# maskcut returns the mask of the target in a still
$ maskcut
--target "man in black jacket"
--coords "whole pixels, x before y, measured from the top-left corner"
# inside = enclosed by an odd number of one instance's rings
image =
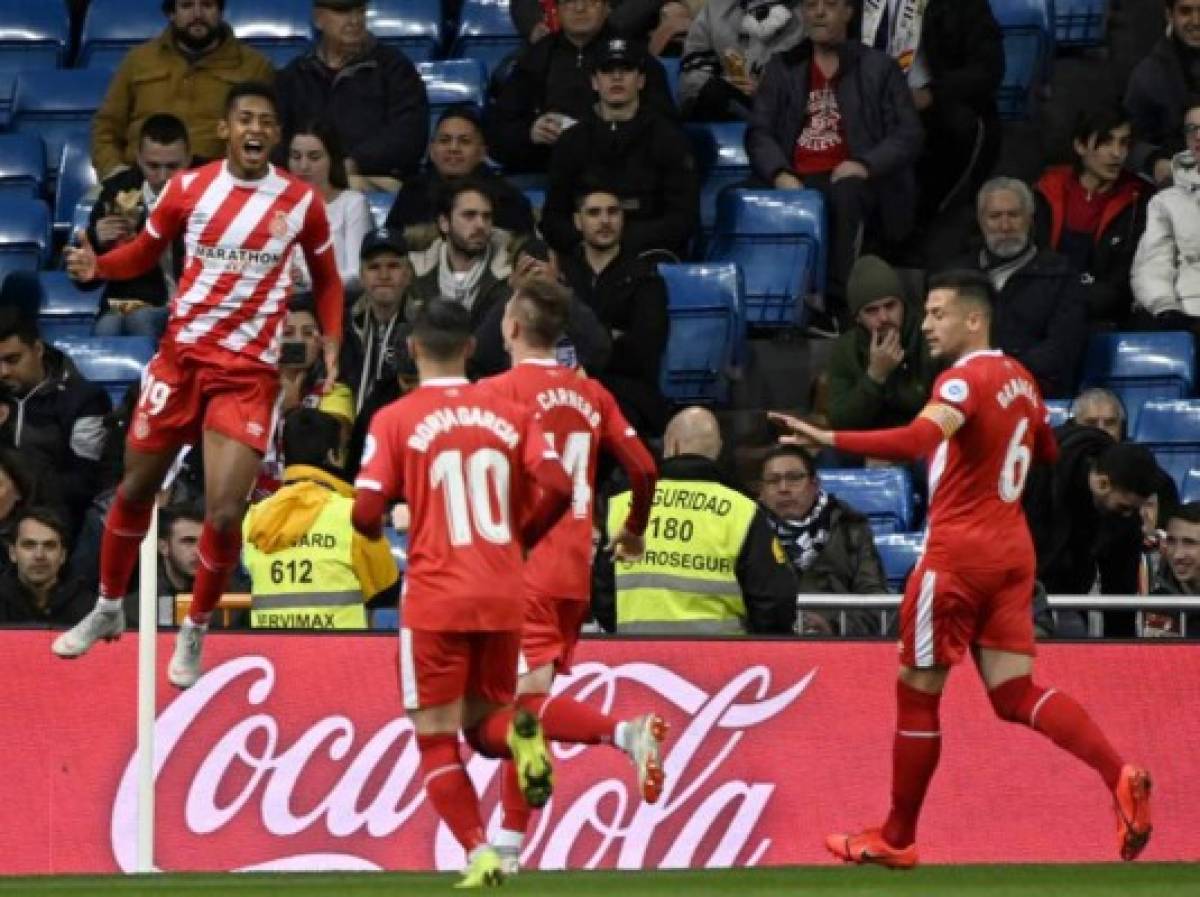
[[[594,58],[592,81],[599,98],[594,111],[590,111],[557,141],[551,157],[548,188],[541,226],[548,243],[559,252],[568,253],[581,241],[574,223],[574,201],[587,179],[603,182],[620,195],[624,217],[623,247],[633,255],[657,249],[679,256],[685,255],[699,216],[699,188],[690,142],[673,118],[641,105],[640,94],[646,83],[644,71],[647,60],[641,47],[623,38],[611,38]]]
[[[78,579],[64,578],[69,534],[67,525],[56,511],[45,507],[32,507],[18,513],[12,538],[6,549],[12,566],[0,576],[0,624],[19,623],[39,623],[66,626],[74,625],[86,616],[94,602],[94,594]]]
[[[491,110],[488,142],[496,159],[512,172],[545,172],[552,148],[562,134],[593,109],[595,98],[591,77],[595,57],[611,38],[620,36],[608,23],[609,3],[605,0],[568,0],[559,3],[560,32],[546,35],[520,53],[508,81],[502,87]],[[652,57],[646,63],[646,87],[642,96],[643,104],[673,116],[674,106],[663,67]]]
[[[366,28],[366,0],[314,0],[314,23],[319,36],[311,50],[291,62],[276,76],[283,136],[279,152],[285,153],[296,130],[324,120],[333,126],[345,150],[347,173],[382,186],[415,170],[426,148],[428,130],[429,108],[424,83],[410,60],[400,51],[379,42]]]

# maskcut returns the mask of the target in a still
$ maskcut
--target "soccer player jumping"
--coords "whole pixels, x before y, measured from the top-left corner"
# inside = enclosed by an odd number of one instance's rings
[[[336,377],[343,294],[324,205],[312,188],[268,162],[280,136],[277,101],[271,87],[246,82],[231,88],[218,132],[228,142],[227,158],[175,176],[166,186],[138,238],[98,257],[83,235],[80,247],[66,250],[66,269],[74,280],[129,279],[149,270],[182,233],[187,254],[166,332],[145,373],[127,439],[124,474],[105,524],[101,549],[99,598],[95,610],[51,645],[56,654],[70,659],[86,653],[96,641],[118,639],[124,628],[122,606],[157,493],[182,446],[203,440],[206,516],[198,548],[199,562],[189,614],[179,632],[167,676],[176,687],[189,687],[200,677],[202,645],[209,619],[240,556],[242,517],[271,434],[279,384],[279,334],[291,289],[289,261],[294,244],[301,245],[312,277],[317,312],[325,337],[323,351],[328,389]]]
[[[896,688],[898,711],[893,750],[892,805],[885,825],[855,834],[833,834],[826,839],[827,848],[843,861],[909,869],[917,863],[916,821],[940,754],[939,700],[950,670],[970,647],[997,717],[1035,729],[1094,769],[1114,795],[1120,857],[1131,861],[1145,848],[1151,834],[1149,773],[1142,768],[1125,764],[1083,708],[1064,692],[1035,684],[1032,677],[1035,649],[1031,611],[1036,558],[1020,499],[1032,461],[1054,462],[1058,449],[1034,378],[1018,362],[989,347],[994,291],[986,274],[955,270],[932,278],[922,328],[933,356],[952,363],[934,382],[931,400],[910,425],[885,431],[827,432],[784,414],[771,415],[791,432],[784,442],[813,442],[869,457],[905,461],[929,457],[930,508],[927,541],[922,559],[910,576],[900,610],[901,666]]]

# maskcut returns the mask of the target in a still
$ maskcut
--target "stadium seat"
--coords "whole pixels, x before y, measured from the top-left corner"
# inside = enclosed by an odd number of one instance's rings
[[[716,227],[705,257],[711,261],[726,261],[738,263],[745,276],[746,323],[761,326],[803,326],[807,312],[806,297],[811,293],[823,291],[825,280],[826,229],[823,197],[816,191],[747,190],[726,190],[718,199]]]
[[[431,127],[444,108],[461,103],[474,103],[481,109],[485,101],[486,83],[486,74],[483,63],[473,59],[451,59],[442,61],[418,63],[417,68],[425,84],[431,115]]]
[[[109,73],[93,70],[60,70],[18,73],[16,82],[11,127],[16,132],[38,134],[44,140],[48,172],[57,171],[64,143],[69,135],[90,129],[92,119],[104,96],[109,80]]]
[[[397,608],[377,608],[369,611],[369,616],[370,628],[373,630],[381,630],[394,631],[399,629],[399,613]]]
[[[889,533],[876,535],[875,544],[880,556],[889,588],[894,591],[900,591],[907,576],[920,558],[925,537],[918,533]]]
[[[744,122],[723,122],[719,123],[687,124],[685,129],[691,141],[701,181],[700,212],[701,227],[707,241],[711,235],[716,219],[718,197],[722,191],[746,181],[751,171],[744,143],[746,126]]]
[[[379,190],[372,190],[367,192],[367,196],[374,225],[379,228],[384,225],[395,199],[395,194],[389,191]]]
[[[1002,30],[1005,56],[1005,74],[997,96],[1001,117],[1010,120],[1023,120],[1030,116],[1033,95],[1044,83],[1052,50],[1052,35],[1047,0],[990,0],[993,12]]]
[[[239,38],[266,56],[277,69],[282,68],[294,58],[307,50],[313,39],[312,22],[312,3],[308,0],[233,0],[225,10],[224,17]]]
[[[727,403],[730,397],[732,377],[742,355],[745,337],[742,310],[741,274],[736,264],[660,264],[659,271],[667,285],[670,334],[663,364],[661,387],[667,398],[679,403]]]
[[[441,46],[441,0],[371,0],[367,6],[367,25],[372,34],[383,43],[401,50],[414,62],[428,61],[436,56]]]
[[[1143,407],[1133,432],[1133,441],[1150,449],[1155,455],[1163,469],[1175,479],[1177,485],[1182,489],[1189,469],[1200,468],[1200,399],[1148,400]]]
[[[399,570],[402,574],[407,570],[408,550],[408,533],[396,531],[391,525],[384,527],[384,533],[391,549],[391,552]]]
[[[76,225],[76,211],[81,203],[87,200],[88,213],[95,198],[89,194],[98,182],[90,157],[89,135],[83,131],[66,136],[58,169],[54,211],[54,230],[62,238],[68,237]]]
[[[42,291],[42,298],[38,317],[39,329],[43,338],[53,343],[64,337],[87,337],[91,335],[100,302],[102,289],[98,287],[90,290],[81,290],[64,271],[41,271],[38,276]]]
[[[1188,332],[1116,332],[1091,334],[1084,362],[1083,386],[1105,386],[1120,395],[1125,405],[1130,431],[1135,430],[1142,404],[1147,400],[1181,398],[1192,395],[1195,379],[1195,352],[1193,336]]]
[[[130,385],[141,380],[142,373],[155,353],[155,342],[148,337],[132,336],[108,337],[75,337],[63,336],[53,341],[54,345],[68,355],[85,378],[103,386],[115,404],[119,403]]]
[[[70,21],[64,4],[59,0],[36,2],[29,0],[0,0],[0,71],[9,72],[38,69],[54,69],[63,65],[70,37]]]
[[[1050,423],[1052,427],[1056,427],[1060,426],[1066,422],[1070,415],[1070,402],[1066,400],[1046,400],[1045,403],[1050,416]]]
[[[681,74],[681,57],[659,57],[658,61],[662,64],[671,96],[677,107],[679,103],[679,85]]]
[[[0,71],[0,130],[5,130],[10,126],[12,112],[13,96],[15,91],[16,73],[4,72]]]
[[[464,0],[462,7],[458,32],[450,55],[459,58],[470,58],[482,62],[489,73],[494,72],[505,58],[520,48],[521,40],[511,20],[508,0]]]
[[[1185,475],[1180,493],[1180,500],[1185,503],[1195,501],[1200,501],[1200,468],[1195,467],[1188,470]]]
[[[45,151],[43,141],[35,135],[25,134],[0,134],[0,196],[33,199],[39,197],[46,170]]]
[[[540,215],[545,203],[547,190],[543,187],[527,187],[522,191],[524,195],[529,202],[535,216],[540,218]]]
[[[39,199],[4,197],[0,199],[0,281],[12,270],[36,271],[49,260],[52,248],[52,240],[49,211],[45,203]]]
[[[824,488],[869,518],[876,534],[905,533],[912,529],[914,518],[914,494],[910,476],[906,469],[899,467],[878,467],[874,468],[855,468],[823,469],[818,472]]]
[[[1061,47],[1082,47],[1101,46],[1105,44],[1105,37],[1109,0],[1053,0],[1053,22],[1055,43]]]
[[[159,34],[164,26],[162,4],[156,0],[90,0],[82,27],[79,53],[74,65],[79,68],[117,68],[131,48]]]

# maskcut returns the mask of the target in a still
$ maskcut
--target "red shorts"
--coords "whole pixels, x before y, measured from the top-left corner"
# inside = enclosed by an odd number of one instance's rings
[[[941,562],[922,559],[910,576],[900,610],[901,663],[913,668],[949,667],[959,662],[971,645],[1033,656],[1036,652],[1032,619],[1032,602],[1035,574],[1032,566],[993,570],[947,570]]]
[[[521,636],[520,631],[438,631],[400,628],[400,679],[405,710],[418,710],[449,704],[466,697],[475,697],[499,705],[511,703],[515,697]]]
[[[161,453],[197,442],[203,431],[213,430],[264,454],[270,442],[279,394],[279,376],[276,370],[260,366],[249,366],[230,353],[211,354],[204,360],[193,354],[181,355],[174,351],[160,350],[148,365],[127,440],[129,447],[142,452]]]
[[[521,643],[521,674],[537,669],[547,664],[554,664],[556,673],[570,672],[572,658],[579,636],[580,630],[590,613],[589,601],[547,598],[530,596],[526,598],[524,626]]]

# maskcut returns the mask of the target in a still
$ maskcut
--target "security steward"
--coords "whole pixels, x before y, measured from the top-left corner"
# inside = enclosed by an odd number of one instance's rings
[[[716,463],[722,447],[717,420],[707,409],[695,407],[680,411],[669,423],[664,436],[664,456],[645,539],[646,550],[640,561],[615,563],[606,552],[597,556],[594,614],[604,628],[623,634],[690,635],[790,634],[795,622],[798,585],[795,575],[759,504],[723,483]],[[629,509],[630,492],[622,492],[611,499],[607,512],[608,533],[617,532]]]
[[[398,570],[386,539],[367,540],[354,530],[351,522],[354,488],[337,474],[341,469],[340,424],[333,416],[315,409],[299,408],[287,415],[283,431],[284,474],[282,487],[271,497],[251,507],[243,523],[244,549],[243,560],[251,578],[251,627],[256,628],[309,629],[367,629],[367,605],[395,605],[398,588]]]

